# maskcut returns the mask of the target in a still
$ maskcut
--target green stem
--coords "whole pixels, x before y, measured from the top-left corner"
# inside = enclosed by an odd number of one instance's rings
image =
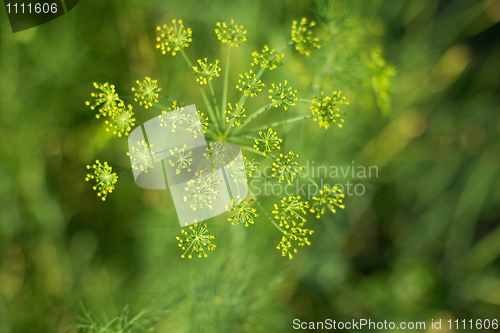
[[[228,124],[224,132],[224,135],[226,138],[233,127],[232,125]],[[225,121],[225,119],[222,120]]]
[[[266,68],[267,67],[260,67],[262,68],[258,71],[260,72],[257,72],[256,79],[253,81],[256,82],[259,80]]]
[[[165,185],[166,185],[166,189],[168,189],[169,188],[167,180],[167,177],[165,165],[165,159],[162,159],[161,161],[162,169],[164,177]]]
[[[249,133],[262,130],[269,128],[273,128],[277,126],[294,122],[310,118],[314,115],[311,114],[310,115],[297,117],[295,118],[285,120],[276,122],[269,124],[256,128],[253,129],[248,132]]]
[[[172,101],[172,102],[177,101],[177,100],[167,95],[161,94],[159,92],[159,96],[160,96]],[[181,106],[183,106],[183,103],[177,103]]]
[[[215,115],[212,107],[210,103],[207,95],[205,91],[202,86],[199,85],[200,92],[205,105],[210,116],[217,129],[217,131],[220,131],[217,121],[217,117]],[[191,71],[195,76],[196,78],[196,73],[193,68],[193,65],[182,48],[179,52],[181,53]]]
[[[229,72],[230,62],[231,46],[232,45],[228,44],[226,63],[226,66],[224,75],[224,79],[223,92],[222,98],[221,113],[222,111],[221,118],[222,120],[221,125],[223,129],[225,125],[223,121],[224,119],[224,111],[227,104],[228,85],[229,81]]]
[[[257,138],[252,136],[244,135],[238,135],[237,137],[248,139],[252,140],[256,140]]]
[[[125,172],[132,169],[132,167],[128,167],[128,168],[123,169],[115,173],[117,174],[117,175],[121,173]]]
[[[247,98],[248,100],[248,96],[243,93],[243,94],[239,101],[238,100],[238,105],[240,106],[244,106],[244,103],[245,105]]]
[[[308,176],[307,179],[312,182],[312,183],[318,187],[319,190],[319,186],[316,181],[315,181],[311,178]]]
[[[285,233],[285,231],[272,219],[263,206],[259,201],[257,197],[249,187],[249,192],[255,197],[255,201],[254,201],[264,213],[266,216],[271,222],[280,232]]]
[[[265,156],[264,156],[262,152],[255,149],[254,148],[247,145],[239,145],[242,150],[246,150],[260,155],[264,157],[267,157]]]
[[[149,146],[149,142],[145,128],[143,124],[139,125],[141,126],[142,134],[143,132],[144,139],[147,145]]]
[[[153,107],[155,107],[162,110],[163,111],[168,111],[169,107],[167,107],[167,106],[160,103],[155,103],[157,104],[153,104]]]
[[[213,88],[212,83],[211,85],[211,80],[208,80],[208,83],[212,97],[214,105],[215,105],[215,113],[216,115],[220,115],[219,107],[217,101]],[[222,129],[223,129],[223,121],[222,119],[218,119],[219,126],[218,127]]]
[[[241,130],[241,129],[247,125],[252,121],[258,116],[267,110],[275,105],[275,103],[272,103],[268,105],[263,107],[255,112],[244,124],[238,127],[237,131]]]

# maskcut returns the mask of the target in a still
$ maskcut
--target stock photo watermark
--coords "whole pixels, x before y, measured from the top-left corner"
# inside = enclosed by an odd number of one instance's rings
[[[372,166],[356,165],[354,161],[349,165],[345,166],[337,165],[319,165],[312,161],[307,160],[300,171],[297,175],[298,180],[290,184],[286,182],[278,183],[274,183],[270,181],[273,177],[272,175],[274,171],[272,165],[268,165],[264,167],[259,166],[248,183],[252,191],[257,195],[262,195],[267,196],[271,195],[282,196],[299,195],[305,198],[310,199],[326,186],[329,188],[338,188],[340,193],[350,196],[363,196],[366,192],[366,186],[364,182],[370,179],[378,178],[379,171],[377,166]]]

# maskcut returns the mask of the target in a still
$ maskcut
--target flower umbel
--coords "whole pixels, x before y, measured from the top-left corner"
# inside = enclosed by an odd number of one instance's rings
[[[323,91],[302,106],[312,113],[277,119],[282,113],[274,108],[282,107],[285,111],[299,103],[298,90],[289,86],[287,80],[276,81],[270,86],[261,79],[266,70],[273,70],[282,65],[285,54],[266,45],[252,53],[251,70],[239,72],[238,82],[234,84],[240,95],[238,100],[229,90],[231,84],[229,78],[232,59],[231,48],[247,41],[247,31],[233,20],[217,24],[215,32],[221,42],[226,43],[224,79],[220,86],[211,81],[221,74],[221,63],[213,57],[211,64],[206,57],[192,62],[185,49],[192,43],[192,30],[185,27],[182,20],[173,21],[158,28],[156,47],[164,54],[170,53],[174,56],[179,52],[196,79],[204,105],[203,113],[210,115],[210,120],[192,105],[174,102],[165,106],[159,104],[160,98],[174,100],[162,94],[157,82],[147,76],[132,87],[135,101],[146,109],[156,106],[161,108],[153,122],[147,121],[136,130],[138,135],[144,134],[144,138],[129,141],[129,155],[134,175],[147,171],[162,159],[161,169],[148,173],[150,181],[156,181],[156,175],[164,189],[162,176],[176,174],[182,184],[179,192],[173,192],[174,203],[178,204],[179,195],[185,210],[178,215],[188,214],[181,221],[195,224],[184,229],[177,239],[183,251],[182,257],[206,257],[208,252],[216,247],[211,241],[215,236],[208,235],[207,225],[198,222],[210,217],[225,205],[231,223],[249,225],[259,218],[253,205],[257,204],[268,220],[281,234],[277,248],[292,260],[298,246],[311,245],[307,237],[314,232],[305,226],[308,210],[319,219],[328,209],[335,213],[338,208],[344,208],[344,195],[337,187],[321,186],[312,198],[302,199],[297,195],[277,196],[273,208],[268,211],[262,206],[256,193],[251,193],[253,200],[245,201],[244,195],[249,191],[245,185],[250,178],[258,176],[259,163],[242,154],[242,150],[249,150],[262,160],[270,156],[272,173],[265,183],[283,183],[288,186],[296,182],[302,168],[299,163],[299,155],[291,151],[281,152],[282,138],[272,129],[282,125],[289,126],[313,117],[321,127],[328,128],[334,123],[342,128],[345,113],[342,104],[349,104],[338,90],[327,96]],[[358,44],[364,40],[354,43],[344,41],[358,38],[354,35],[328,38],[328,44],[334,47],[324,59],[327,63],[317,74],[312,85],[317,88],[329,77],[334,77],[345,83],[346,79],[334,75],[331,62],[341,67],[354,51],[358,67],[368,68],[379,107],[387,113],[389,109],[389,78],[395,71],[386,64],[378,49],[373,50],[371,58],[365,56]],[[97,113],[96,117],[105,116],[106,129],[120,137],[129,135],[136,124],[134,109],[120,99],[114,85],[107,83],[102,84],[94,83],[96,89],[87,105]],[[302,54],[310,56],[315,48],[321,48],[322,44],[316,36],[316,23],[304,19],[292,22],[291,39],[282,50],[292,45]],[[113,191],[118,177],[107,163],[102,164],[97,160],[85,180],[95,179],[94,188],[103,201]],[[254,110],[246,102],[251,98],[268,92],[269,101]],[[360,72],[355,81],[368,77]],[[221,100],[217,98],[218,88],[222,88]],[[266,123],[264,113],[273,113]],[[167,159],[169,166],[164,170],[163,159]],[[349,50],[353,52],[335,52],[335,50]],[[161,148],[162,142],[170,147]],[[335,36],[341,28],[336,26]],[[139,187],[147,185],[137,181]],[[308,179],[317,186],[316,180]],[[155,145],[155,152],[150,142]]]
[[[295,46],[296,50],[305,55],[310,56],[313,47],[320,49],[321,45],[318,38],[314,37],[312,29],[316,24],[313,20],[308,24],[306,18],[302,18],[299,25],[298,21],[293,21],[291,35],[293,42],[295,42]]]
[[[202,154],[210,161],[211,161],[213,171],[215,171],[220,164],[226,164],[227,156],[228,158],[227,145],[223,142],[210,142],[207,148],[206,149],[206,153]]]
[[[122,101],[116,106],[116,112],[113,116],[111,121],[106,120],[105,123],[111,127],[109,128],[114,128],[113,133],[119,137],[123,135],[128,136],[132,128],[135,124],[135,120],[134,116],[133,107],[129,104],[126,108]],[[105,130],[109,131],[110,129],[108,128]]]
[[[281,149],[280,145],[283,140],[277,136],[277,132],[269,128],[268,131],[262,132],[264,131],[259,131],[260,138],[256,139],[255,140],[254,148],[259,151],[262,151],[264,158],[268,152],[272,152],[276,149]]]
[[[307,236],[313,234],[314,231],[309,229],[303,229],[299,227],[293,227],[289,230],[285,231],[280,242],[276,248],[282,250],[282,256],[289,256],[289,260],[293,258],[292,252],[297,254],[297,249],[293,246],[292,242],[296,242],[296,246],[303,246],[311,244]]]
[[[208,235],[209,230],[206,223],[204,224],[196,222],[192,225],[188,227],[190,231],[187,231],[184,229],[181,230],[182,235],[175,238],[179,241],[178,245],[184,252],[181,256],[181,258],[185,258],[186,254],[190,260],[193,256],[194,251],[199,258],[206,257],[209,255],[205,251],[205,247],[207,251],[212,251],[216,249],[216,245],[211,242],[216,237],[213,235]]]
[[[205,206],[212,210],[213,207],[212,202],[216,199],[219,192],[218,186],[221,182],[218,178],[217,174],[212,172],[208,172],[208,170],[202,170],[198,173],[195,173],[195,178],[188,181],[185,190],[188,194],[183,197],[184,201],[191,200],[190,207],[194,211],[198,208],[202,208]]]
[[[272,176],[278,178],[278,182],[280,183],[285,179],[290,185],[295,179],[296,174],[300,172],[304,168],[298,166],[298,162],[294,159],[300,155],[295,153],[290,151],[288,155],[280,154],[273,163],[273,167],[272,169],[273,173]]]
[[[208,126],[208,117],[205,116],[202,112],[198,111],[198,118],[191,116],[187,116],[186,120],[189,125],[187,129],[187,130],[191,131],[194,135],[194,138],[197,138],[199,133],[206,133]]]
[[[174,159],[170,159],[169,162],[172,167],[176,168],[176,174],[180,173],[182,169],[187,169],[188,173],[189,172],[191,171],[190,164],[191,166],[193,160],[192,155],[192,150],[187,151],[186,153],[185,149],[187,146],[187,144],[183,144],[182,148],[175,147],[174,149],[170,149],[170,152]]]
[[[174,57],[179,50],[189,47],[189,42],[192,42],[192,30],[189,28],[186,29],[183,24],[182,20],[176,20],[172,20],[173,26],[169,28],[166,24],[162,27],[158,26],[157,29],[158,33],[157,40],[158,44],[155,46],[159,49],[161,49],[162,54],[166,54],[167,52],[171,52]]]
[[[218,39],[222,41],[222,43],[227,43],[231,45],[231,48],[235,46],[239,47],[241,43],[247,40],[246,36],[247,32],[242,25],[240,26],[236,25],[232,19],[229,25],[224,22],[221,23],[219,22],[216,24],[218,28],[215,29],[215,33],[217,34]]]
[[[215,60],[215,62],[213,63],[208,63],[208,59],[204,57],[204,60],[198,59],[197,61],[200,67],[199,69],[198,66],[193,66],[193,70],[198,74],[201,76],[196,79],[199,84],[201,85],[206,84],[214,78],[212,77],[219,77],[220,75],[221,68],[218,66],[219,60]]]
[[[275,50],[271,50],[266,44],[260,54],[256,51],[252,53],[253,61],[252,66],[257,66],[264,67],[267,69],[272,70],[279,66],[284,65],[280,60],[286,55],[283,53],[277,54]]]
[[[234,182],[238,182],[242,183],[245,182],[243,181],[248,182],[244,159],[242,156],[238,156],[234,158],[233,158],[231,162],[227,165],[226,164],[226,168],[234,170],[231,176],[232,177]]]
[[[231,103],[228,103],[228,110],[225,111],[226,115],[226,122],[230,123],[231,127],[240,126],[244,124],[240,121],[240,118],[242,118],[246,117],[246,108],[243,106],[240,107],[238,103],[235,103],[235,105],[234,110]]]
[[[254,200],[247,201],[243,201],[236,205],[234,199],[231,199],[232,208],[228,208],[230,207],[226,205],[226,209],[233,214],[226,219],[231,222],[232,225],[244,223],[247,228],[250,224],[254,224],[254,218],[258,216],[256,213],[256,209],[250,206]]]
[[[250,72],[239,75],[240,79],[238,80],[239,84],[235,87],[243,92],[247,96],[253,97],[258,95],[258,93],[262,91],[265,85],[262,81],[258,79],[255,73],[251,70],[248,71]]]
[[[144,106],[147,109],[152,106],[153,106],[153,102],[158,103],[159,93],[162,89],[158,87],[157,80],[153,80],[149,77],[146,77],[144,81],[142,82],[139,80],[136,81],[138,88],[132,87],[132,91],[135,92],[135,102],[139,101],[139,104]]]
[[[103,201],[105,201],[108,193],[110,193],[115,189],[115,185],[119,176],[112,172],[112,167],[105,161],[102,165],[98,159],[92,166],[87,165],[87,169],[93,168],[94,172],[86,175],[85,181],[89,181],[94,178],[97,184],[92,188],[98,191],[97,195],[102,198]]]
[[[168,127],[168,126],[172,127],[172,132],[175,132],[175,128],[176,129],[178,124],[183,124],[183,122],[187,120],[184,111],[183,107],[177,108],[174,107],[178,107],[175,101],[173,105],[173,106],[168,109],[171,111],[162,111],[162,114],[157,117],[159,117],[161,122],[159,126],[163,126]]]
[[[92,110],[100,106],[98,115],[97,113],[95,118],[99,118],[102,114],[103,117],[108,115],[113,116],[116,109],[117,104],[121,101],[118,96],[115,90],[115,86],[108,83],[101,84],[94,82],[93,84],[96,89],[102,91],[98,93],[91,92],[91,97],[95,99],[93,103],[86,101],[85,104]]]
[[[328,129],[332,123],[337,124],[341,129],[345,120],[341,117],[346,114],[340,110],[337,106],[339,104],[344,104],[349,105],[350,103],[346,101],[346,96],[341,96],[342,92],[340,91],[334,91],[331,96],[325,96],[323,90],[321,93],[321,97],[314,96],[312,102],[311,110],[314,117],[313,120],[319,122],[320,127],[325,127],[325,129]]]
[[[306,208],[309,208],[309,205],[307,201],[300,201],[301,197],[299,196],[290,196],[288,197],[283,197],[280,202],[280,204],[274,204],[274,209],[271,213],[275,214],[275,219],[279,220],[279,226],[285,226],[287,229],[291,227],[302,227],[307,220],[299,213],[306,214]]]
[[[132,147],[131,152],[127,152],[127,156],[131,157],[131,162],[132,168],[136,170],[140,170],[147,173],[149,168],[154,168],[154,162],[156,158],[154,150],[152,149],[152,145],[145,142],[145,140],[137,141],[137,145]]]
[[[326,206],[334,213],[336,213],[336,206],[344,210],[345,206],[342,202],[345,195],[337,186],[330,188],[326,184],[323,189],[319,191],[319,196],[312,196],[313,203],[310,212],[315,213],[317,218],[320,218],[321,215],[325,213]]]
[[[245,163],[245,169],[248,178],[252,178],[254,172],[257,171],[258,167],[259,167],[258,163],[255,162],[255,159],[249,160],[246,155],[243,155],[243,156]]]
[[[294,90],[290,87],[287,86],[287,80],[285,80],[283,86],[280,82],[277,86],[272,82],[272,89],[268,90],[271,95],[269,97],[273,102],[275,107],[283,106],[284,110],[287,111],[289,106],[295,106],[295,101],[299,100],[296,96],[298,89]]]

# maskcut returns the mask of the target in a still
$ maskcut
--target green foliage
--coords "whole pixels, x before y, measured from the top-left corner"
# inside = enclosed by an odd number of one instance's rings
[[[157,40],[164,43],[157,46],[165,54],[173,48],[172,56],[180,51],[189,68],[194,72],[207,111],[210,115],[204,128],[201,121],[184,114],[182,106],[178,108],[176,100],[169,108],[170,112],[162,110],[158,117],[161,121],[160,126],[171,127],[173,133],[177,127],[185,122],[194,124],[194,137],[203,130],[210,142],[204,155],[211,160],[213,172],[220,163],[225,164],[225,157],[229,156],[224,145],[217,141],[234,142],[260,157],[273,159],[273,175],[279,184],[286,179],[288,186],[297,181],[297,174],[303,169],[295,159],[300,156],[291,151],[288,155],[279,154],[278,158],[269,153],[281,148],[283,141],[270,126],[264,126],[266,130],[258,132],[260,137],[256,138],[237,132],[269,109],[283,107],[284,111],[296,106],[298,90],[289,86],[287,80],[278,84],[272,83],[269,92],[270,103],[254,111],[244,123],[242,118],[247,117],[245,104],[249,97],[254,98],[267,86],[260,79],[266,69],[272,70],[283,64],[279,60],[285,56],[281,51],[277,53],[265,46],[262,53],[252,52],[252,67],[259,64],[261,68],[257,74],[251,70],[239,76],[237,89],[244,93],[236,104],[227,103],[227,110],[225,102],[228,94],[228,72],[225,76],[222,98],[223,102],[220,108],[212,84],[213,79],[220,76],[219,60],[208,64],[208,58],[198,59],[198,66],[192,66],[188,56],[184,51],[189,45],[185,39],[187,35],[192,43],[191,28],[185,29],[183,20],[173,20],[174,27],[170,28],[166,25],[156,28],[159,33]],[[330,97],[321,90],[321,98],[313,97],[310,114],[299,118],[286,119],[271,126],[277,126],[314,117],[314,121],[319,120],[320,127],[328,128],[332,122],[342,128],[344,112],[339,109],[340,104],[350,105],[340,92],[334,91]],[[185,189],[184,201],[189,201],[191,209],[213,209],[213,203],[219,195],[218,183],[214,176],[204,170],[195,171],[196,177],[187,181]],[[207,228],[196,220],[184,221],[187,225],[195,222],[195,227],[190,226],[189,231],[181,230],[182,236],[177,238],[183,251],[182,258],[192,258],[194,252],[200,258],[208,256],[204,249],[214,250],[215,246],[210,242],[215,236],[204,236]],[[291,38],[283,49],[291,45],[295,45],[295,49],[306,56],[311,56],[313,48],[321,49],[320,41],[313,32],[315,21],[309,22],[304,17],[300,23],[294,21],[292,25]],[[228,44],[226,71],[229,70],[230,52],[233,46],[239,46],[246,41],[247,30],[231,21],[230,25],[218,22],[215,32],[220,42]],[[160,88],[156,81],[147,76],[144,82],[137,80],[138,88],[132,87],[135,97],[135,101],[146,108],[153,107],[163,109],[159,99]],[[106,84],[94,86],[104,92],[99,94],[91,93],[95,101],[86,103],[93,111],[96,106],[104,104],[103,110],[115,118],[119,112],[109,112],[123,104],[115,90],[115,85]],[[312,244],[304,236],[313,232],[300,229],[305,219],[298,226],[294,222],[292,231],[283,231],[283,218],[278,225],[271,221],[283,235],[280,243],[277,248],[282,250],[282,256],[293,257],[289,251],[292,240],[298,240],[299,246]],[[132,168],[146,172],[152,167],[156,157],[151,145],[143,140],[127,154],[131,157]],[[232,207],[228,207],[230,212],[235,210],[239,212],[229,218],[233,225],[243,223],[247,226],[254,223],[256,209],[248,205],[259,199],[253,192],[254,199],[248,201],[238,197],[238,202],[232,201]],[[169,149],[174,160],[169,160],[169,164],[176,169],[176,174],[180,174],[184,168],[191,172],[191,151],[185,152],[185,146]],[[246,168],[241,160],[239,171],[243,174],[239,179],[251,178],[252,170],[246,176]],[[129,135],[131,126],[120,126],[127,129],[117,133]],[[254,140],[253,151],[252,146],[239,142],[245,140]],[[204,85],[208,85],[212,101],[208,99]],[[305,212],[303,206],[308,208],[308,201],[300,203],[301,210]],[[247,131],[254,132],[260,128],[254,128]],[[290,221],[285,221],[288,229]]]
[[[120,315],[110,319],[109,320],[104,312],[101,318],[96,318],[91,316],[91,313],[86,310],[83,304],[81,304],[83,312],[83,316],[79,318],[81,323],[73,325],[73,328],[79,332],[98,333],[135,333],[148,332],[152,321],[144,319],[146,311],[141,311],[129,319],[129,310],[128,306],[125,307]]]
[[[89,324],[78,303],[82,298],[98,328],[106,325],[127,304],[131,304],[128,321],[147,308],[137,321],[142,327],[161,332],[289,332],[293,318],[309,321],[367,319],[374,321],[418,321],[493,318],[500,312],[498,260],[500,256],[499,207],[499,121],[498,10],[495,2],[414,0],[404,1],[312,1],[290,3],[277,1],[240,2],[216,0],[188,6],[182,1],[88,1],[64,16],[34,29],[12,34],[7,20],[0,19],[0,178],[0,332],[65,332],[73,327],[67,323]],[[248,228],[226,220],[237,211],[209,221],[210,234],[216,234],[217,250],[200,260],[181,260],[177,241],[178,221],[168,191],[144,191],[136,187],[130,173],[118,171],[129,166],[125,138],[118,138],[113,117],[83,104],[94,90],[92,82],[113,82],[126,108],[132,104],[136,125],[169,109],[174,101],[204,105],[198,84],[183,62],[182,50],[192,59],[221,59],[221,76],[211,81],[219,103],[219,114],[201,110],[209,119],[200,124],[214,139],[213,122],[225,121],[228,102],[234,107],[244,93],[235,88],[241,73],[266,69],[260,80],[267,85],[256,97],[248,97],[241,126],[224,123],[233,133],[251,137],[236,141],[253,145],[259,131],[277,130],[283,152],[300,152],[300,160],[328,166],[377,166],[376,176],[360,179],[349,174],[327,185],[332,193],[336,183],[364,183],[366,190],[363,196],[344,194],[345,209],[336,209],[336,194],[324,192],[309,200],[305,225],[288,234],[278,232],[279,221],[270,213],[281,200],[262,197],[249,204],[258,214]],[[308,100],[342,90],[351,106],[339,105],[345,120],[342,130],[333,125],[327,132],[314,121],[282,122],[311,115]],[[155,26],[180,16],[192,30],[172,59],[173,43],[165,57],[155,47]],[[120,179],[104,204],[96,195],[94,180],[85,183],[86,164],[106,160]],[[307,57],[286,44],[292,23],[304,16],[317,24],[312,28],[321,45]],[[266,89],[285,80],[299,92],[295,108],[270,108],[247,124],[256,110],[269,101]],[[233,49],[227,72],[227,44],[216,44],[215,22],[232,18],[246,29],[248,39]],[[147,75],[158,80],[160,107],[141,108],[129,88]],[[280,151],[269,152],[265,158],[246,149],[245,170],[258,180]],[[274,249],[286,235],[283,245],[295,258],[281,261],[282,250]],[[219,98],[229,72],[226,101]],[[277,55],[287,54],[274,62],[264,44]],[[385,97],[390,96],[390,112],[384,111]],[[298,247],[305,236],[312,245]],[[203,86],[211,103],[212,99],[208,84]],[[319,177],[310,175],[320,186]]]

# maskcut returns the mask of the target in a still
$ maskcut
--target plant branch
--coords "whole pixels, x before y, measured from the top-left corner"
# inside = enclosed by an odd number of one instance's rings
[[[217,129],[217,131],[220,131],[217,121],[217,117],[214,115],[214,111],[210,103],[207,95],[205,91],[202,86],[199,85],[200,92],[202,96],[204,103],[211,118]],[[196,72],[194,71],[193,66],[183,49],[182,48],[179,52],[181,53],[191,71],[194,75],[196,78]]]
[[[238,104],[240,107],[244,106],[249,96],[244,93],[243,94],[238,103]],[[265,70],[267,68],[263,67],[262,67],[257,74],[255,79],[252,84],[255,84],[259,79]]]
[[[159,95],[160,96],[169,100],[173,102],[176,101],[177,101],[177,100],[167,95],[162,94],[158,93]],[[181,106],[185,105],[182,103],[181,103],[177,103]]]
[[[264,157],[267,157],[265,156],[264,156],[262,152],[257,150],[250,146],[246,145],[239,145],[242,150],[246,150],[260,155]]]
[[[239,126],[237,130],[238,131],[240,130],[247,125],[257,117],[264,112],[275,105],[275,103],[271,103],[271,104],[265,106],[258,110],[250,117],[248,119],[243,125]]]
[[[264,213],[266,216],[270,221],[280,232],[285,233],[285,231],[274,221],[260,202],[257,197],[249,187],[249,192],[255,197],[255,201],[254,201]]]
[[[212,83],[211,85],[211,80],[208,80],[208,83],[212,97],[214,105],[215,105],[215,113],[218,117],[220,114],[219,107],[217,101],[213,88]],[[222,119],[217,119],[217,120],[219,124],[218,128],[223,129],[222,117]]]
[[[224,111],[227,104],[228,85],[229,81],[229,71],[230,65],[231,45],[229,44],[228,43],[227,48],[226,66],[225,69],[224,78],[223,93],[222,98],[221,113],[222,111],[221,118],[221,124],[222,128],[225,126],[223,121],[224,117]]]
[[[132,167],[127,167],[129,168],[125,168],[115,173],[117,174],[117,175],[121,173],[125,172],[132,169]]]
[[[253,129],[248,131],[247,133],[249,133],[262,130],[269,128],[274,128],[274,127],[286,124],[291,123],[302,120],[310,118],[314,115],[311,114],[310,115],[293,118],[281,121],[276,122],[259,127]]]

